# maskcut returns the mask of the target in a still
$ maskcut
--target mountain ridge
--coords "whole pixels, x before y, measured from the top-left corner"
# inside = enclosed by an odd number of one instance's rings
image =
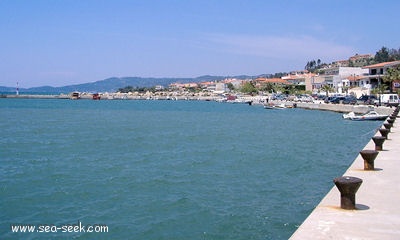
[[[249,76],[245,75],[237,76],[218,76],[204,75],[194,78],[165,78],[143,77],[112,77],[101,80],[86,83],[62,86],[60,87],[44,86],[28,88],[19,88],[19,92],[34,93],[68,93],[76,91],[83,92],[116,92],[119,88],[123,88],[127,86],[138,87],[152,87],[157,85],[161,85],[166,87],[172,83],[176,82],[183,83],[196,82],[211,81],[215,81],[222,80],[226,78],[230,78],[247,79],[256,77],[258,76]],[[15,92],[17,88],[13,87],[0,86],[0,92]]]

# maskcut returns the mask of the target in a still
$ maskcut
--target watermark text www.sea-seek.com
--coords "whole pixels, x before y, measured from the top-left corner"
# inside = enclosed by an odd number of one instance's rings
[[[50,224],[35,224],[37,225],[29,224],[11,224],[10,227],[12,232],[17,233],[54,233],[60,232],[63,233],[94,233],[96,232],[105,233],[109,231],[108,226],[103,224],[88,224],[86,225],[79,221],[74,224],[64,224],[60,225]]]

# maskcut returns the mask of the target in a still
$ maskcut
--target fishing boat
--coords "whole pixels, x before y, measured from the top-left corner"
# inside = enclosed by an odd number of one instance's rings
[[[357,121],[372,120],[385,120],[388,116],[389,115],[380,114],[375,111],[370,111],[366,113],[361,115],[357,115],[353,112],[351,112],[347,114],[343,114],[343,118],[346,119]]]

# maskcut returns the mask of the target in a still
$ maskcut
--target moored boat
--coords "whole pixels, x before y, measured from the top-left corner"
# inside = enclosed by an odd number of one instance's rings
[[[96,93],[92,94],[92,99],[95,100],[100,100],[101,98],[100,94],[99,93]]]
[[[82,98],[81,97],[79,92],[74,92],[72,93],[71,94],[70,99],[75,100]]]
[[[288,108],[284,105],[286,104],[280,104],[276,105],[272,103],[268,103],[270,104],[265,104],[264,107],[266,109],[277,109],[282,110],[280,109],[285,109]]]
[[[343,114],[343,118],[346,119],[357,121],[372,120],[385,120],[388,116],[389,115],[380,114],[375,111],[370,111],[366,113],[361,115],[357,115],[353,112],[351,112],[347,114]]]

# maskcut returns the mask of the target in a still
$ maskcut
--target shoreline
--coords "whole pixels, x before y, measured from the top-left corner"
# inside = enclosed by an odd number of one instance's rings
[[[316,101],[312,103],[308,102],[302,102],[286,101],[274,100],[270,103],[279,104],[284,104],[291,107],[295,104],[297,108],[312,110],[332,111],[335,112],[344,113],[353,112],[357,114],[362,114],[372,110],[376,111],[380,114],[390,115],[394,108],[382,106],[378,107],[371,105],[355,105],[333,104],[327,104],[320,101]],[[219,101],[221,97],[216,95],[179,95],[175,94],[167,95],[140,95],[132,94],[110,93],[101,94],[101,101],[108,100],[175,100],[198,101]],[[57,94],[59,95],[52,94],[48,95],[44,94],[21,94],[17,95],[13,94],[1,94],[0,98],[27,99],[71,99],[70,94]],[[245,96],[240,98],[236,101],[228,102],[226,103],[245,103],[251,105],[263,105],[267,100],[268,96]],[[79,100],[92,100],[92,94],[82,94]]]

